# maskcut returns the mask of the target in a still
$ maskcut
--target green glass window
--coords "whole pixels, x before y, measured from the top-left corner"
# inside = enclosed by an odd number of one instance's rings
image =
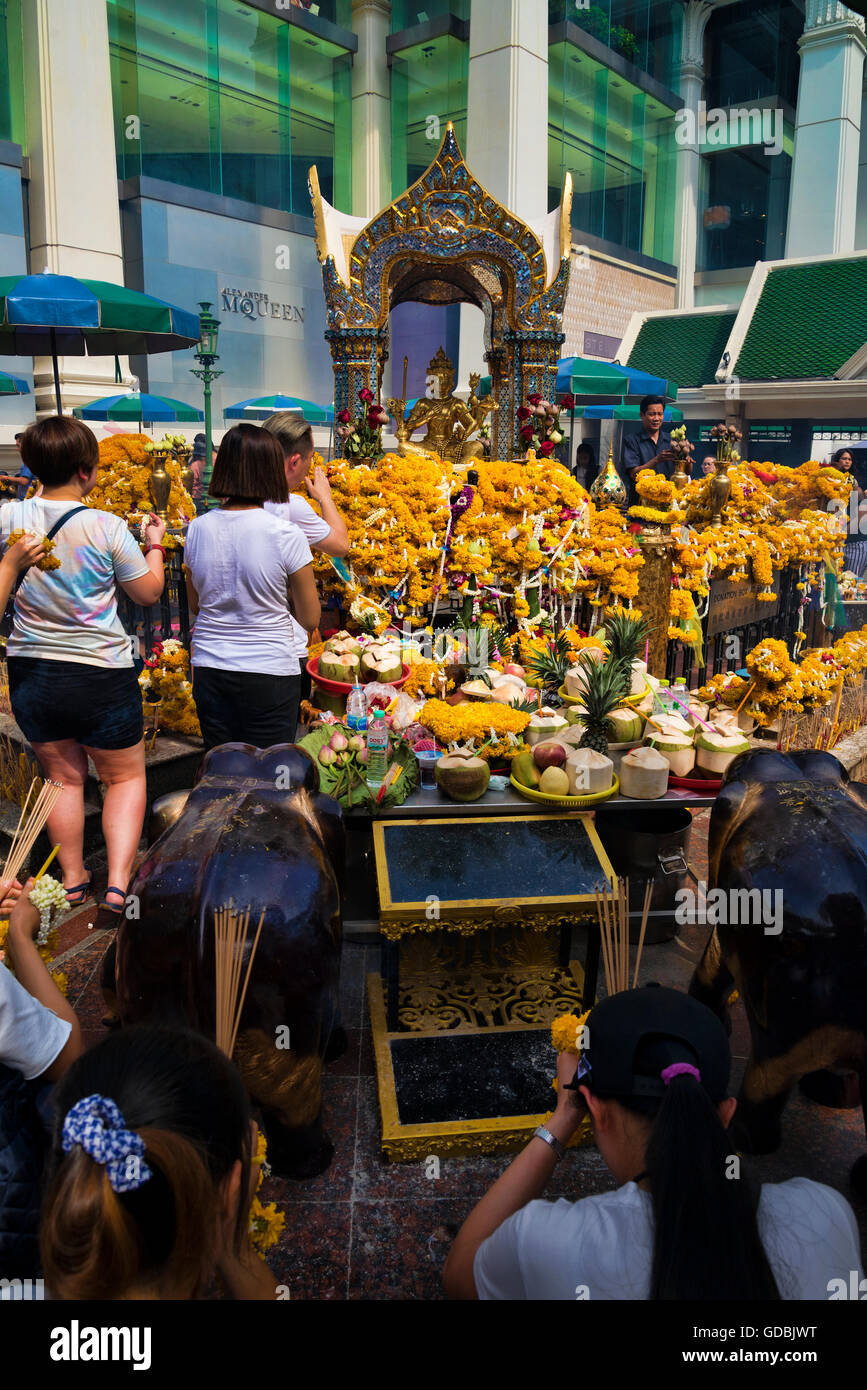
[[[789,0],[741,0],[741,3],[726,6],[710,16],[706,33],[707,76],[706,95],[708,107],[723,107],[733,104],[750,103],[765,97],[776,97],[796,106],[800,66],[798,43],[804,24],[803,10]]]
[[[21,10],[21,0],[0,0],[0,140],[11,141],[24,147],[25,137]]]
[[[751,267],[758,261],[779,259],[784,257],[792,161],[792,127],[786,127],[782,153],[775,154],[759,144],[741,148],[725,150],[701,159],[701,192],[697,268],[704,271]]]
[[[108,11],[118,166],[121,178],[143,175],[308,216],[307,171],[316,162],[324,195],[331,201],[349,204],[351,184],[351,72],[348,52],[308,31],[234,0],[171,0],[109,0]]]
[[[549,49],[549,207],[559,204],[564,174],[571,171],[574,187],[572,223],[576,240],[584,232],[669,263],[673,260],[676,184],[675,112],[568,43]]]
[[[458,18],[466,20],[470,18],[470,0],[392,0],[391,32],[395,33],[440,18],[445,15],[452,14]]]
[[[665,85],[671,85],[673,63],[679,51],[680,23],[675,5],[660,0],[594,0],[589,5],[578,0],[549,0],[549,24],[571,21],[619,55]]]
[[[438,149],[448,121],[452,121],[461,147],[466,148],[467,91],[468,87],[468,43],[451,36],[442,36],[431,41],[405,49],[394,55],[392,67],[391,135],[392,139],[392,195],[397,197],[428,168]]]

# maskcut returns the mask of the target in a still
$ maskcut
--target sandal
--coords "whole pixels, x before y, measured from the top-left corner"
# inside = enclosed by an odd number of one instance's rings
[[[91,872],[87,881],[82,884],[72,888],[66,889],[67,901],[67,908],[82,906],[88,897],[93,881],[93,873]]]
[[[122,914],[126,901],[126,891],[114,886],[109,885],[106,889],[103,901],[99,904],[100,908],[118,916]],[[123,901],[121,906],[114,906],[106,900],[109,894],[114,894],[120,897]]]

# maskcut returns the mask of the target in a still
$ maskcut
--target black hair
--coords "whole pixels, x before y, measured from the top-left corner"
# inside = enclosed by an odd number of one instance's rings
[[[595,451],[591,442],[583,441],[578,446],[576,452],[576,463],[578,457],[582,452],[588,454],[591,468],[595,463]]]
[[[840,461],[844,453],[848,453],[854,465],[854,455],[851,449],[847,446],[838,450],[832,454],[830,461],[832,463],[836,463]]]
[[[605,1096],[587,1083],[599,1099],[611,1099],[651,1123],[644,1160],[654,1211],[654,1243],[649,1300],[780,1300],[780,1293],[759,1233],[757,1212],[760,1189],[748,1176],[740,1176],[740,1162],[710,1094],[692,1073],[682,1073],[671,1080],[662,1096]],[[671,1056],[671,1039],[647,1036],[641,1041],[634,1062],[634,1075],[657,1078]],[[679,1044],[685,1061],[689,1052],[684,1044]]]
[[[659,404],[665,408],[666,402],[664,397],[659,395],[648,395],[641,400],[640,409],[641,414],[645,414],[651,406]]]
[[[163,1297],[198,1297],[212,1276],[219,1233],[221,1189],[237,1161],[241,1162],[240,1198],[234,1229],[234,1247],[240,1251],[247,1227],[251,1163],[250,1107],[246,1089],[235,1066],[209,1039],[184,1028],[137,1024],[107,1038],[76,1059],[57,1089],[49,1187],[43,1210],[41,1245],[47,1285],[54,1297],[64,1300],[115,1299],[134,1295],[143,1286],[159,1287]],[[79,1146],[64,1154],[62,1143],[63,1123],[70,1109],[80,1100],[96,1093],[116,1102],[126,1127],[143,1138],[150,1177],[136,1189],[116,1194],[103,1167]]]

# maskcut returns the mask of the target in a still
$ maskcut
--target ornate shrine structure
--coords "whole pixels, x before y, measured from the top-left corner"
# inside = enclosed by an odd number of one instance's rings
[[[335,410],[357,411],[357,392],[366,386],[381,401],[384,365],[388,358],[388,320],[391,310],[402,302],[445,304],[465,302],[476,305],[484,313],[486,354],[497,411],[492,420],[492,455],[508,460],[520,452],[516,411],[531,392],[552,396],[563,336],[562,322],[571,266],[571,176],[566,173],[560,206],[535,227],[515,216],[483,188],[466,165],[450,122],[437,156],[423,176],[370,221],[339,212],[322,197],[315,165],[309,174],[318,255],[322,268],[328,327],[335,377]]]

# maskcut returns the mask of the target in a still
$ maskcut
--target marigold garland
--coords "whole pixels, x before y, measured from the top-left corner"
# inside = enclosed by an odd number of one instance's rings
[[[139,677],[139,683],[147,715],[155,712],[160,726],[178,733],[197,737],[202,734],[192,693],[189,653],[178,640],[170,639],[155,645]]]

